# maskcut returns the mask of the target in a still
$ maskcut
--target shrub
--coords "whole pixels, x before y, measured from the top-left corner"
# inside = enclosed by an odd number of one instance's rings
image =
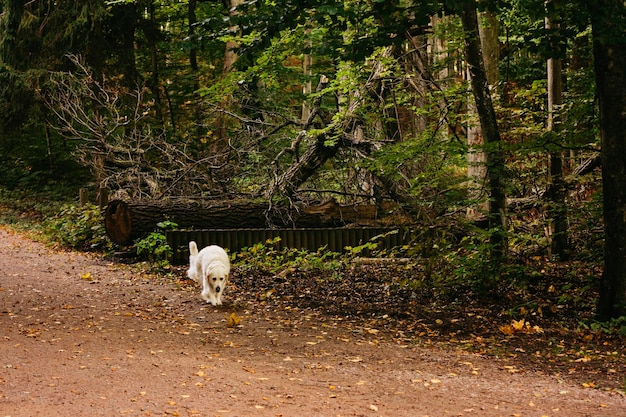
[[[104,225],[104,217],[102,212],[98,206],[89,204],[84,206],[68,205],[64,206],[58,214],[49,219],[44,222],[44,232],[53,242],[57,242],[66,247],[83,250],[106,250],[111,249],[112,245],[106,236]]]
[[[149,262],[157,264],[158,267],[165,268],[169,266],[169,260],[173,252],[166,239],[165,230],[176,228],[178,224],[168,221],[167,221],[157,223],[157,229],[144,238],[136,241],[135,246],[138,255],[144,258]]]

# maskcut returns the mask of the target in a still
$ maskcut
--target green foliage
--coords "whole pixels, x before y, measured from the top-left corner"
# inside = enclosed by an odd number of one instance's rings
[[[236,255],[235,262],[243,268],[266,270],[274,273],[281,270],[295,268],[304,271],[318,269],[316,270],[335,271],[340,270],[343,263],[339,254],[335,252],[329,251],[324,247],[320,248],[317,252],[311,252],[304,250],[290,248],[278,249],[278,245],[281,239],[277,237],[264,242],[260,242],[250,247],[244,248]]]
[[[177,227],[176,223],[169,221],[164,221],[157,224],[158,229],[152,232],[146,237],[136,241],[134,244],[138,256],[142,257],[149,262],[154,264],[160,268],[167,268],[173,251],[167,242],[165,231],[169,229],[173,229]]]
[[[16,131],[19,127],[25,124],[30,116],[30,109],[33,104],[34,95],[30,83],[30,77],[26,74],[20,73],[0,64],[0,134]]]
[[[494,273],[494,266],[490,262],[491,245],[489,242],[489,232],[477,229],[474,233],[463,237],[457,246],[447,254],[447,258],[448,262],[455,267],[449,283],[453,286],[466,286],[481,291],[487,291],[492,288],[494,283],[498,277]]]
[[[353,258],[359,256],[370,256],[380,254],[380,247],[382,242],[386,237],[400,233],[400,230],[393,230],[388,232],[374,236],[367,241],[355,247],[350,246],[346,246],[344,249],[348,252],[343,256],[348,259]]]
[[[618,318],[614,318],[608,321],[602,322],[595,321],[585,322],[579,322],[579,326],[581,330],[586,330],[591,331],[597,333],[602,333],[608,335],[618,335],[626,338],[626,315]]]
[[[92,249],[105,250],[111,248],[111,244],[106,236],[104,225],[104,217],[100,208],[94,205],[89,204],[84,206],[70,205],[66,205],[58,214],[44,222],[44,227],[46,235],[53,241],[70,248],[85,250],[94,250]]]

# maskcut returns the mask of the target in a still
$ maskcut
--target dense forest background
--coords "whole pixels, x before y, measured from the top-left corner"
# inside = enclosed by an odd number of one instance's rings
[[[273,205],[308,205],[333,199],[344,205],[365,203],[397,208],[388,222],[411,226],[418,237],[408,254],[432,258],[435,251],[451,258],[458,276],[490,288],[506,279],[503,265],[546,259],[602,265],[598,314],[602,320],[626,315],[626,79],[626,7],[622,1],[507,0],[503,1],[241,1],[35,1],[3,0],[0,4],[0,187],[13,198],[44,190],[62,190],[73,199],[82,187],[107,188],[117,197],[132,200],[257,200]]]

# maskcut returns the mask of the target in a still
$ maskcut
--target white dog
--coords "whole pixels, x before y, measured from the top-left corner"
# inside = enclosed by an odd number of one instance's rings
[[[199,252],[195,241],[189,242],[190,258],[190,265],[187,273],[188,277],[202,285],[202,291],[201,296],[204,301],[213,305],[222,305],[221,299],[228,280],[228,276],[230,272],[230,263],[228,255],[221,247],[214,245],[208,246],[204,248]]]

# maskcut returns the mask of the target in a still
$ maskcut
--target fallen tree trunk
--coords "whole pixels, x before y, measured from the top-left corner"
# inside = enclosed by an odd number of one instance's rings
[[[366,205],[350,207],[341,206],[333,201],[316,206],[304,207],[275,207],[270,209],[267,203],[260,203],[244,201],[205,204],[194,202],[164,201],[149,201],[129,202],[121,200],[114,200],[109,203],[105,212],[105,229],[111,241],[121,245],[131,244],[135,240],[144,237],[155,230],[159,222],[170,221],[177,224],[177,228],[216,229],[261,228],[275,228],[296,227],[300,228],[321,227],[341,227],[349,224],[370,226],[376,222],[377,214],[376,206]]]

